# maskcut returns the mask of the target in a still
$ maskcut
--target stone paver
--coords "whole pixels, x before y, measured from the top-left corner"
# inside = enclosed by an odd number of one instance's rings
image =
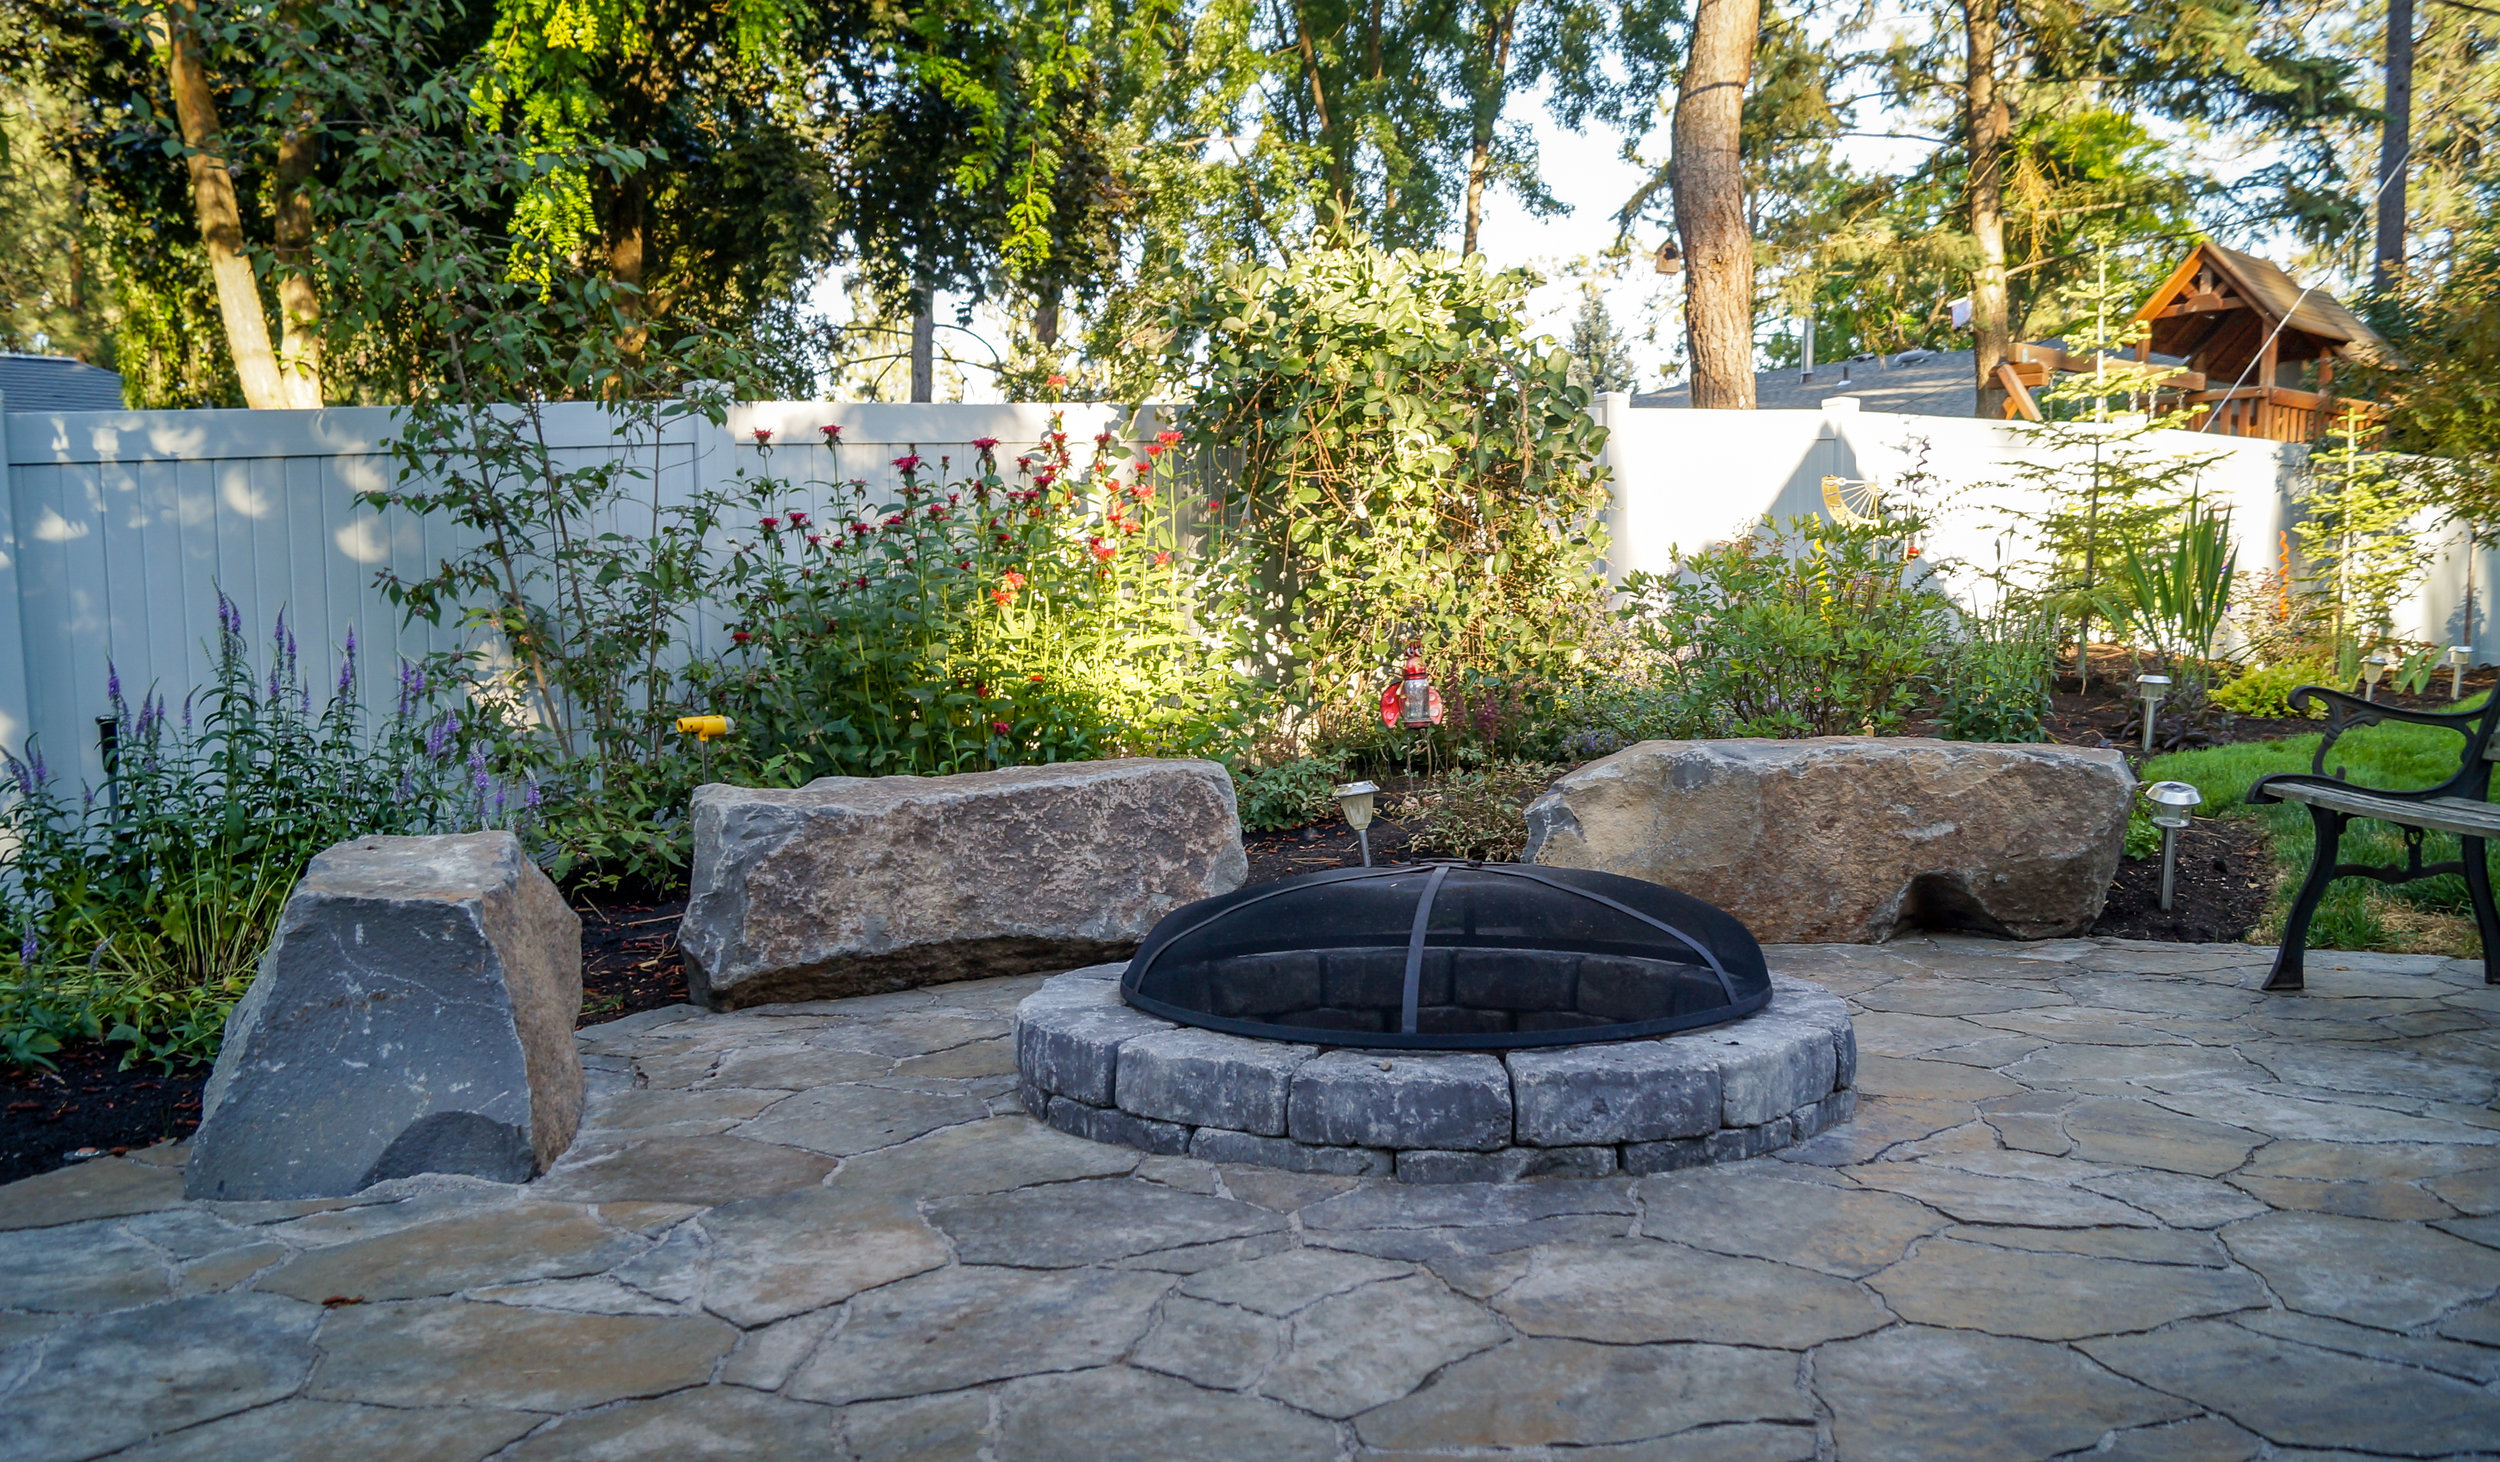
[[[1617,1462],[2098,1457],[2141,1461],[2488,1455],[2500,1441],[2500,1016],[2473,963],[2318,954],[2304,995],[2259,993],[2268,951],[2070,940],[2029,947],[1937,936],[1882,947],[1774,949],[1773,964],[1849,996],[1862,1042],[1856,1116],[1771,1158],[1682,1172],[1439,1186],[1230,1164],[1083,1141],[1025,1116],[1006,1073],[1008,1020],[1039,979],[994,981],[729,1015],[653,1014],[582,1033],[594,1088],[575,1149],[528,1186],[422,1177],[323,1202],[183,1204],[179,1148],[102,1160],[0,1189],[0,1457],[622,1459],[757,1455],[980,1462],[1141,1457]]]

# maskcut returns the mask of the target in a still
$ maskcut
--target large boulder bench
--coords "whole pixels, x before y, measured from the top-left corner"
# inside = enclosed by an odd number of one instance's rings
[[[695,853],[690,895],[679,936],[694,1001],[714,1009],[861,995],[940,982],[1058,970],[1128,955],[1158,920],[1180,906],[1240,887],[1248,872],[1233,788],[1227,770],[1212,761],[1140,758],[1013,768],[940,777],[821,778],[795,790],[700,786],[691,800]]]
[[[287,901],[254,983],[229,1019],[184,1177],[188,1197],[225,1200],[290,1200],[344,1196],[381,1181],[424,1173],[462,1173],[504,1182],[524,1182],[545,1169],[571,1143],[582,1114],[586,1082],[572,1033],[582,994],[579,919],[509,831],[444,836],[358,838],[316,855]]]
[[[1787,741],[1754,739],[1643,742],[1576,769],[1529,806],[1526,862],[1605,871],[1663,883],[1733,912],[1764,943],[1873,943],[1912,927],[1958,928],[2023,940],[2082,935],[2098,917],[2121,856],[2135,780],[2121,752],[2104,749],[1953,742],[1921,738],[1831,737]]]

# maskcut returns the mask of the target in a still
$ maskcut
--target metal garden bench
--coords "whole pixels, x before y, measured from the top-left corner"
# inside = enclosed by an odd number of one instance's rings
[[[2326,727],[2309,773],[2273,773],[2258,779],[2245,796],[2248,803],[2292,803],[2305,806],[2313,819],[2316,842],[2312,866],[2291,909],[2279,951],[2264,988],[2277,992],[2304,989],[2303,962],[2308,925],[2330,883],[2353,875],[2396,884],[2455,872],[2464,876],[2486,965],[2486,984],[2500,984],[2500,913],[2496,915],[2485,849],[2488,841],[2500,839],[2500,807],[2486,800],[2493,759],[2500,759],[2492,740],[2500,725],[2500,693],[2478,710],[2455,713],[2424,712],[2370,701],[2320,686],[2305,686],[2294,691],[2288,702],[2297,711],[2322,700],[2328,711]],[[2385,791],[2354,786],[2345,781],[2340,766],[2332,777],[2325,772],[2329,751],[2344,731],[2385,720],[2451,729],[2466,738],[2457,772],[2439,786],[2413,791]],[[2392,823],[2404,832],[2408,860],[2400,869],[2335,861],[2343,829],[2355,817]],[[2421,859],[2425,836],[2433,831],[2456,835],[2462,842],[2462,860],[2425,865]]]

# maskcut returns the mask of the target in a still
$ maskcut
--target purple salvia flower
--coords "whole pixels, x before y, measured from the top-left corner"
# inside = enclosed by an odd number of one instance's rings
[[[108,657],[108,698],[118,709],[123,699],[122,687],[118,674],[117,666]]]
[[[342,662],[339,673],[337,694],[342,698],[346,697],[353,683],[356,646],[354,631],[352,625],[347,628]]]
[[[537,780],[534,775],[530,780],[525,792],[523,804],[526,811],[535,812],[543,805],[543,793]]]
[[[32,966],[40,954],[40,945],[34,928],[30,922],[23,931],[19,952],[22,965]]]
[[[195,688],[193,692],[187,693],[184,704],[183,725],[183,732],[187,737],[191,731],[193,724],[193,698],[197,693]]]
[[[425,747],[428,756],[438,761],[444,758],[448,750],[451,737],[456,727],[455,719],[448,714],[428,730]]]
[[[397,801],[404,805],[410,800],[413,794],[413,779],[411,773],[403,769],[398,778]]]
[[[31,751],[31,772],[33,783],[39,786],[48,782],[48,769],[39,748]]]
[[[403,658],[400,670],[400,685],[397,715],[404,719],[410,712],[414,703],[420,674],[412,664]]]
[[[494,787],[494,807],[495,817],[499,820],[503,817],[507,803],[507,788],[499,780]]]

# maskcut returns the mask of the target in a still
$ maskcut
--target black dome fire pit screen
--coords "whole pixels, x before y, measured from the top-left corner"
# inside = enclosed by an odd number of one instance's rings
[[[1333,1046],[1415,1049],[1504,1049],[1646,1037],[1738,1019],[1768,1005],[1772,989],[1760,946],[1740,922],[1718,908],[1655,884],[1600,872],[1503,864],[1427,863],[1307,874],[1188,905],[1159,922],[1128,967],[1121,988],[1130,1004],[1175,1021],[1238,1035]]]

